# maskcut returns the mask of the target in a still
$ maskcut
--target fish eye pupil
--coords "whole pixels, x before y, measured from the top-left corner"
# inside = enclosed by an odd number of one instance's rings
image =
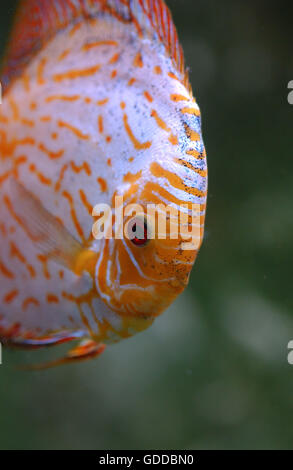
[[[137,233],[137,230],[139,230],[139,235],[132,237],[131,238],[131,242],[135,245],[140,247],[145,246],[148,242],[148,227],[146,222],[138,221],[140,222],[135,221],[131,229],[132,233]]]

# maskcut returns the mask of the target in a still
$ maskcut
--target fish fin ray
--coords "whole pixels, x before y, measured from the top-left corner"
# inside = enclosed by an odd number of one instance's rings
[[[88,360],[97,357],[103,353],[106,347],[103,343],[97,343],[90,339],[85,339],[74,348],[69,351],[63,358],[58,359],[45,363],[32,365],[28,365],[20,366],[21,370],[33,371],[37,371],[44,370],[67,364],[70,364]]]
[[[75,341],[85,336],[85,332],[81,330],[72,332],[62,332],[34,338],[32,337],[23,337],[19,336],[13,337],[11,329],[5,332],[1,331],[0,334],[0,341],[3,346],[16,349],[32,349],[30,350],[45,348],[52,346],[57,346],[71,341]]]
[[[165,47],[167,52],[172,59],[185,84],[189,87],[188,73],[185,69],[183,50],[180,44],[175,26],[169,9],[163,0],[43,0],[21,0],[10,42],[10,47],[7,52],[1,80],[5,91],[14,78],[19,76],[29,61],[44,45],[50,39],[59,31],[80,19],[92,18],[104,13],[114,17],[124,23],[134,24],[137,28],[139,34],[153,38],[155,34],[158,39]]]
[[[32,241],[42,253],[44,255],[65,267],[74,271],[74,262],[82,253],[84,249],[82,245],[76,240],[57,218],[52,215],[40,202],[35,196],[31,193],[19,182],[15,178],[10,178],[10,194],[15,212],[22,223]]]

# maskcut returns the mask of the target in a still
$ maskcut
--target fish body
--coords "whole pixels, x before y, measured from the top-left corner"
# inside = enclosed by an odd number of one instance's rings
[[[201,131],[200,111],[191,91],[184,65],[182,53],[169,11],[163,1],[129,0],[103,1],[32,0],[23,2],[15,28],[2,77],[4,93],[0,114],[0,337],[8,344],[37,347],[78,339],[87,340],[66,359],[94,356],[102,352],[101,344],[119,341],[149,327],[157,316],[164,311],[185,288],[202,239],[207,195],[207,174],[206,157]],[[151,240],[144,246],[135,246],[130,239],[94,239],[92,229],[94,221],[93,208],[99,203],[108,205],[114,210],[116,196],[123,197],[123,205],[170,204],[174,206],[198,204],[200,211],[200,241],[196,250],[182,251],[179,240]]]

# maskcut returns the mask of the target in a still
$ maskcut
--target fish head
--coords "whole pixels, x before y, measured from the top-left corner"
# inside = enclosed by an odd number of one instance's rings
[[[123,204],[123,212],[120,217],[120,229],[117,230],[118,222],[114,224],[116,230],[110,238],[103,240],[103,246],[96,270],[96,283],[99,294],[116,312],[133,317],[144,318],[154,318],[162,313],[188,285],[190,274],[201,244],[203,236],[203,225],[202,206],[195,204],[187,203],[180,207],[175,204],[165,205],[152,195],[151,186],[147,184],[142,192],[130,198],[126,195]],[[131,195],[135,192],[132,188]]]

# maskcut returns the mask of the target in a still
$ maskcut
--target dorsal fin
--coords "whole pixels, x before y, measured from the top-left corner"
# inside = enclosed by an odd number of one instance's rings
[[[59,31],[81,18],[90,18],[105,14],[113,15],[119,20],[125,23],[132,23],[136,26],[138,35],[147,36],[156,36],[165,46],[167,54],[171,57],[183,83],[188,86],[188,75],[185,70],[183,53],[170,11],[163,0],[21,0],[4,65],[1,80],[4,90],[11,84],[14,78],[20,76],[25,66],[44,44]]]

